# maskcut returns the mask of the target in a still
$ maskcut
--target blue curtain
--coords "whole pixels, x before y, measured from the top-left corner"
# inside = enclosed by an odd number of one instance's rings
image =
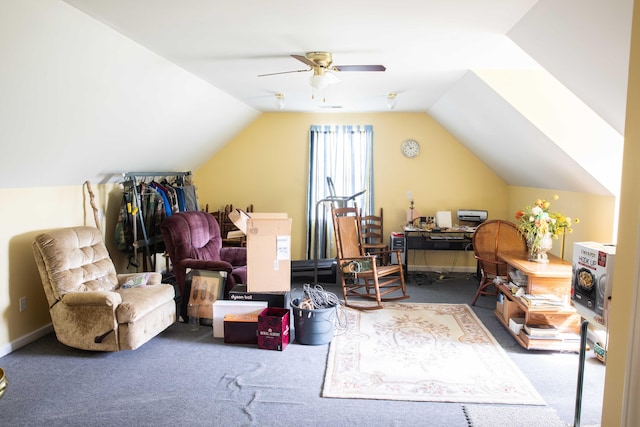
[[[314,259],[317,250],[319,259],[335,257],[335,240],[333,236],[329,203],[317,203],[330,196],[326,177],[331,178],[334,184],[336,196],[350,196],[365,189],[365,193],[353,200],[365,215],[373,211],[374,202],[373,173],[373,129],[372,125],[354,126],[314,126],[310,130],[310,168],[307,199],[307,259]],[[318,242],[315,241],[316,211],[318,215]]]

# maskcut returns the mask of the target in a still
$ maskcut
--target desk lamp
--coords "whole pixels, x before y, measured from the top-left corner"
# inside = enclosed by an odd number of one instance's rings
[[[408,211],[407,212],[407,226],[411,227],[412,225],[413,227],[414,220],[420,217],[418,210],[414,208],[414,201],[412,198],[410,202],[410,207]]]

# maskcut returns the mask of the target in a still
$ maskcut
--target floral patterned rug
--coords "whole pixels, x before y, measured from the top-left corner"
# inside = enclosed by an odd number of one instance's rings
[[[467,304],[386,303],[384,309],[368,311],[346,309],[349,325],[347,332],[333,338],[330,347],[322,397],[420,401],[546,405],[544,400],[477,317]]]

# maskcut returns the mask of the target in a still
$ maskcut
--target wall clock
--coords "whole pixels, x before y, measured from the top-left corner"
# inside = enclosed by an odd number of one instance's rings
[[[410,139],[403,141],[401,145],[401,150],[404,155],[409,158],[410,158],[414,157],[418,155],[420,151],[420,146],[418,142],[414,140]]]

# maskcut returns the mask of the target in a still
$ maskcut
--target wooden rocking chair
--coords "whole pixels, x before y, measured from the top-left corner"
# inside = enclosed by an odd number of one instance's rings
[[[385,264],[389,263],[388,258],[390,257],[389,246],[384,242],[383,219],[383,208],[380,208],[380,215],[369,215],[361,216],[361,234],[363,242],[363,248],[366,254],[380,255],[378,262]]]
[[[390,258],[384,252],[368,255],[364,252],[361,230],[361,219],[357,207],[338,207],[332,206],[332,216],[337,247],[338,259],[338,265],[342,286],[345,306],[361,310],[378,309],[383,308],[382,302],[409,298],[406,291],[403,268],[402,264],[378,265],[378,257]],[[349,301],[349,297],[356,297],[374,300],[377,305],[354,305]],[[395,251],[399,260],[401,251]],[[386,296],[395,292],[396,296]]]

